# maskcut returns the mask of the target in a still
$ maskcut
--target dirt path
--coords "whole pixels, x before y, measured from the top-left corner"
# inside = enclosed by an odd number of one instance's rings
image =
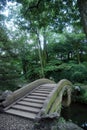
[[[6,114],[4,113],[0,113],[0,130],[84,130],[82,129],[76,125],[71,122],[63,123],[65,122],[60,123],[62,122],[56,122],[52,120],[42,120],[41,122],[37,123],[25,118],[20,117]]]

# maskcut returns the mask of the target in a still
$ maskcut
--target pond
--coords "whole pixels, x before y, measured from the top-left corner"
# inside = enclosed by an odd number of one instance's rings
[[[75,123],[79,125],[81,127],[85,129],[83,130],[87,130],[87,105],[78,103],[73,103],[69,106],[71,107],[66,108],[62,107],[61,116],[65,118],[64,119],[68,121],[69,120],[70,120]]]

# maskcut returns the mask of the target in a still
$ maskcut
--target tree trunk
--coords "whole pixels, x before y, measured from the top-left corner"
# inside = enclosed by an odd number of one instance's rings
[[[48,60],[48,55],[47,48],[46,37],[46,33],[44,28],[43,35],[44,41],[43,45],[44,43],[43,48],[43,57],[44,61],[43,59],[44,63],[43,62],[44,65],[45,66]]]
[[[45,77],[44,70],[43,62],[42,55],[41,45],[39,36],[38,29],[36,33],[37,33],[38,46],[38,50],[39,56],[41,67],[41,78],[44,78]]]
[[[77,0],[79,9],[81,16],[81,18],[84,30],[86,34],[87,37],[87,0]]]

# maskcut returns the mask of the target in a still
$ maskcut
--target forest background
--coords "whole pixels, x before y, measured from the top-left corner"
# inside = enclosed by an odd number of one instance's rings
[[[4,90],[7,89],[14,90],[18,88],[18,87],[22,85],[43,77],[51,79],[57,82],[62,79],[65,78],[69,80],[74,83],[78,83],[77,82],[87,84],[87,12],[87,4],[86,0],[25,0],[10,0],[6,1],[4,0],[0,0],[0,89]]]

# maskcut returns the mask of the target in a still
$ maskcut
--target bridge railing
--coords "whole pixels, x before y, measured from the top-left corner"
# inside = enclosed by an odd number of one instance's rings
[[[72,83],[69,81],[65,79],[61,80],[60,82],[58,82],[57,86],[54,90],[49,96],[47,100],[45,102],[42,109],[41,110],[38,115],[37,118],[43,118],[48,117],[51,116],[49,117],[59,116],[60,115],[62,100],[64,91],[67,90],[67,94],[68,98],[67,99],[66,106],[70,106],[69,105],[71,102],[71,97]]]
[[[10,105],[24,96],[30,92],[37,87],[43,84],[51,83],[51,84],[55,82],[48,79],[42,78],[43,79],[39,79],[31,83],[30,83],[27,85],[13,92],[11,96],[10,94],[6,99],[6,100],[2,102],[0,107],[5,108],[3,107],[8,107]]]

